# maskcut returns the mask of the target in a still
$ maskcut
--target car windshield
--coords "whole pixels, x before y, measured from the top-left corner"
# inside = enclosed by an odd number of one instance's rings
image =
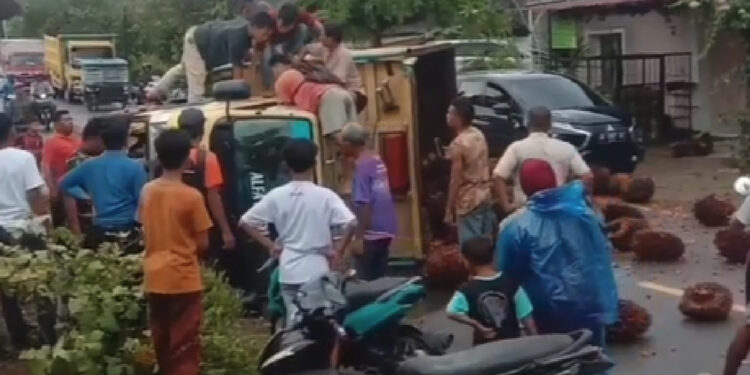
[[[491,54],[496,53],[502,50],[502,46],[492,43],[476,42],[478,43],[471,43],[457,44],[455,47],[455,56],[470,56],[474,57],[485,56]]]
[[[502,87],[508,91],[510,95],[527,107],[543,106],[553,110],[556,109],[590,107],[602,104],[605,101],[592,92],[588,92],[577,83],[566,78],[558,76],[547,76],[545,77],[522,79],[509,79],[501,80]]]

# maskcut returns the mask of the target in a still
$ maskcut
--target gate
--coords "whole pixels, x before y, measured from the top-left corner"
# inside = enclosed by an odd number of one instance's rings
[[[692,131],[693,111],[695,107],[693,101],[693,95],[696,85],[693,77],[691,52],[684,53],[650,54],[636,54],[609,56],[580,57],[574,59],[552,58],[549,68],[560,73],[564,73],[576,78],[630,113],[651,140],[663,138],[665,128],[680,128]]]

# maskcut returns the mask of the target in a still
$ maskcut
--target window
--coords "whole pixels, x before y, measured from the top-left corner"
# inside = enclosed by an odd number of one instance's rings
[[[71,48],[70,60],[73,61],[76,59],[107,59],[113,57],[113,53],[112,48],[108,47],[84,47],[79,48]]]
[[[291,175],[283,163],[282,150],[287,141],[292,137],[312,139],[313,133],[313,126],[311,122],[305,119],[288,119],[256,118],[235,121],[233,128],[233,137],[236,144],[235,156],[238,193],[238,199],[241,209],[247,209],[259,201],[270,190],[287,182],[291,179]]]
[[[459,84],[458,90],[461,95],[470,98],[476,96],[480,96],[484,95],[485,91],[485,81],[460,81]]]
[[[8,61],[8,65],[12,68],[40,68],[44,66],[44,54],[40,53],[18,53],[10,56]]]
[[[558,76],[544,76],[542,77],[531,77],[524,79],[506,79],[502,81],[503,88],[507,89],[509,93],[527,109],[532,107],[543,106],[551,109],[582,108],[596,106],[606,102],[600,97],[576,82],[564,77]]]

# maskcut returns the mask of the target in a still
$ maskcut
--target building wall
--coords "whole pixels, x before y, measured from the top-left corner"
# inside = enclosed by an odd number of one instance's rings
[[[693,38],[692,28],[692,22],[689,17],[681,16],[675,16],[665,17],[656,12],[652,11],[641,15],[594,15],[581,18],[579,24],[584,37],[591,33],[604,32],[615,30],[624,31],[625,35],[623,53],[628,54],[691,52],[691,42]]]
[[[706,28],[699,15],[684,13],[666,16],[654,11],[639,15],[619,14],[577,16],[579,29],[579,37],[583,39],[587,49],[586,54],[591,56],[599,55],[595,35],[603,33],[620,32],[624,33],[623,54],[657,54],[690,52],[692,55],[689,74],[683,71],[688,65],[684,63],[675,64],[667,69],[671,74],[666,81],[691,81],[697,84],[692,100],[694,107],[692,124],[694,129],[707,131],[711,130],[716,131],[724,115],[744,109],[746,93],[742,71],[744,64],[745,48],[741,38],[728,32],[717,35],[711,48],[707,50],[705,43]],[[643,65],[624,63],[624,84],[639,82],[644,75]],[[538,24],[535,30],[535,39],[548,47],[548,30],[546,21]],[[666,107],[675,108],[673,99],[667,98]],[[596,86],[596,82],[592,82],[592,86]]]

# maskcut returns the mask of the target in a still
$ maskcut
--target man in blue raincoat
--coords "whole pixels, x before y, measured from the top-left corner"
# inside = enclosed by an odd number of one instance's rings
[[[603,230],[602,222],[586,200],[584,184],[579,180],[557,188],[553,169],[547,162],[539,159],[529,159],[522,164],[519,173],[520,184],[529,199],[525,207],[511,216],[504,225],[498,240],[497,255],[500,270],[514,278],[527,292],[535,308],[535,317],[540,333],[565,333],[584,328],[593,331],[593,344],[604,347],[605,327],[618,319],[618,295],[612,267],[611,246]]]

